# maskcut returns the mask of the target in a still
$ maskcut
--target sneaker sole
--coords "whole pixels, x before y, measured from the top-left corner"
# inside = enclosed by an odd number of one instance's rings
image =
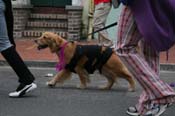
[[[159,116],[165,112],[166,108],[167,107],[164,108],[157,114],[154,116]]]
[[[133,113],[126,111],[127,114],[131,116],[141,116],[137,113],[138,114],[134,113]]]
[[[167,108],[171,107],[173,104],[174,103],[171,103],[167,104],[167,105],[163,107],[162,111],[155,115],[155,116],[159,116],[165,112]]]

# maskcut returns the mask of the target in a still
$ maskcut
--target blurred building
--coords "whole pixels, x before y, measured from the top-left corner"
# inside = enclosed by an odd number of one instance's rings
[[[83,8],[81,5],[80,0],[12,0],[14,16],[14,34],[15,38],[31,38],[40,36],[44,31],[49,31],[57,33],[63,37],[67,38],[68,39],[73,39],[75,40],[80,39],[81,34],[82,22],[82,14]]]

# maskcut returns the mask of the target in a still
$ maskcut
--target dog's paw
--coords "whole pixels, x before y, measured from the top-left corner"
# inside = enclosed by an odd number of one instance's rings
[[[98,88],[101,90],[110,90],[111,88],[107,86],[99,86]]]
[[[52,88],[55,87],[56,84],[54,84],[50,82],[46,82],[46,84],[47,86]]]
[[[130,92],[134,92],[135,90],[135,88],[128,88],[129,93]]]
[[[85,89],[87,87],[84,85],[77,85],[77,88],[80,89]]]

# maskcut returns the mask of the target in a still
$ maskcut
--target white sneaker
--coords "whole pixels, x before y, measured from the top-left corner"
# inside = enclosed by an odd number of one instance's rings
[[[32,83],[28,85],[20,84],[15,92],[13,92],[9,93],[9,97],[21,97],[27,93],[37,88],[37,85],[34,83]]]
[[[165,112],[165,110],[172,104],[163,104],[155,106],[152,110],[150,110],[143,116],[159,116]]]
[[[133,116],[139,116],[139,112],[137,111],[136,107],[131,106],[131,107],[128,108],[126,112],[128,115]]]

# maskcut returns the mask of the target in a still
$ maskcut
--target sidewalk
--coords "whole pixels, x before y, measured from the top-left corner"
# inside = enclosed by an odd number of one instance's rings
[[[39,51],[37,48],[29,49],[27,48],[29,48],[35,44],[33,41],[33,39],[16,39],[16,48],[18,52],[22,58],[28,66],[37,67],[54,67],[57,61],[57,56],[55,54],[51,54],[49,50],[50,49],[44,49]],[[0,65],[7,65],[7,64],[1,54],[0,55]]]
[[[54,66],[56,64],[57,60],[57,56],[55,54],[51,54],[49,50],[49,49],[40,50],[40,52],[37,48],[29,49],[28,48],[32,46],[33,44],[34,46],[34,43],[32,39],[17,39],[16,42],[17,50],[23,59],[24,61],[29,62],[29,65],[35,66],[36,64],[39,65],[46,64],[43,66],[47,65]],[[175,46],[169,50],[169,54],[168,61],[166,59],[166,52],[162,52],[160,55],[160,61],[161,65],[165,65],[166,67],[167,65],[170,66],[165,68],[172,68],[172,65],[174,69],[175,63]],[[3,62],[4,60],[4,59],[0,54],[0,61]]]

